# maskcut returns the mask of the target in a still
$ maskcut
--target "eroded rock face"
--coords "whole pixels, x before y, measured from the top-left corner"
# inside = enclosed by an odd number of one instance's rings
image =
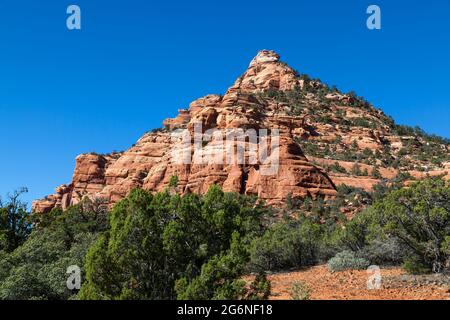
[[[179,181],[178,190],[183,193],[187,192],[204,193],[214,184],[221,185],[225,191],[236,192],[256,195],[270,203],[276,204],[284,201],[289,194],[295,197],[335,196],[336,192],[334,184],[323,170],[309,162],[293,138],[292,131],[301,127],[304,123],[303,119],[277,114],[280,106],[253,95],[269,89],[288,90],[301,85],[294,71],[279,60],[279,56],[271,51],[261,51],[253,60],[245,73],[227,92],[224,96],[210,95],[192,102],[187,110],[180,110],[177,118],[164,120],[165,130],[146,134],[130,149],[120,154],[106,155],[88,154],[77,156],[72,183],[57,188],[56,193],[33,203],[33,212],[45,213],[56,207],[65,208],[79,202],[83,197],[102,198],[111,205],[126,196],[128,192],[134,188],[143,188],[153,191],[160,191],[167,187],[172,176],[176,175]],[[176,143],[171,136],[173,129],[186,129],[193,133],[194,127],[197,123],[201,123],[203,132],[209,129],[221,130],[224,134],[231,129],[276,129],[280,130],[279,165],[275,174],[269,175],[260,174],[264,164],[250,164],[226,163],[220,164],[209,163],[176,164],[172,158],[172,151]],[[219,150],[226,145],[207,140],[202,147],[206,153]]]
[[[300,76],[291,68],[280,60],[279,55],[272,51],[262,50],[251,62],[244,74],[227,90],[225,96],[209,95],[192,102],[187,109],[180,109],[177,118],[164,120],[164,129],[145,134],[135,145],[125,152],[106,155],[86,154],[77,157],[72,183],[57,188],[55,194],[33,203],[33,211],[39,213],[48,212],[54,208],[65,208],[78,202],[84,197],[102,199],[111,205],[123,198],[134,188],[142,188],[156,192],[167,188],[172,175],[178,177],[178,191],[182,193],[193,192],[203,194],[215,183],[227,191],[256,195],[270,204],[279,205],[284,204],[287,198],[324,197],[334,197],[336,193],[335,185],[344,184],[369,190],[382,179],[391,179],[400,172],[408,172],[416,179],[424,178],[428,175],[442,175],[450,179],[450,145],[418,135],[398,135],[393,123],[384,113],[352,94],[344,94],[304,75]],[[193,161],[187,163],[176,161],[173,150],[189,155],[191,160],[200,159],[206,155],[228,154],[227,145],[207,132],[218,132],[222,137],[240,130],[257,133],[258,139],[262,138],[261,128],[279,132],[279,147],[270,148],[269,161],[277,155],[277,170],[271,174],[266,173],[272,167],[264,161],[250,161],[252,148],[256,142],[249,139],[245,141],[244,161]],[[183,130],[194,137],[198,124],[204,137],[197,147],[188,148],[173,134]],[[424,159],[422,150],[432,148],[436,155],[434,159]]]
[[[247,71],[242,75],[228,91],[226,95],[242,92],[250,92],[252,93],[271,89],[276,90],[284,90],[282,91],[293,89],[295,86],[302,87],[304,83],[299,78],[294,70],[284,63],[279,60],[280,59],[279,55],[272,51],[264,50],[259,52],[257,56],[252,60]]]

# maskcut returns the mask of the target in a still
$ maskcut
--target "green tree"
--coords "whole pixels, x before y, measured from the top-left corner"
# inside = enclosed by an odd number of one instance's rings
[[[87,280],[78,296],[82,299],[226,299],[246,296],[246,289],[240,278],[249,259],[249,247],[252,239],[262,234],[261,217],[268,212],[256,199],[232,193],[224,193],[218,186],[213,186],[204,197],[194,194],[181,195],[171,194],[167,191],[153,195],[146,191],[138,189],[132,191],[129,196],[115,205],[111,214],[110,230],[104,233],[87,254]]]
[[[15,191],[11,194],[8,194],[6,203],[0,199],[0,251],[10,252],[21,245],[27,238],[31,231],[30,213],[28,212],[26,203],[22,202],[19,198],[25,193],[29,191],[25,188]]]
[[[78,292],[68,290],[66,284],[67,276],[66,272],[68,267],[74,265],[79,266],[82,272],[82,280],[84,276],[84,262],[87,251],[98,235],[107,225],[107,213],[104,207],[99,208],[92,202],[85,200],[80,204],[72,207],[63,213],[59,210],[55,210],[44,219],[45,214],[35,219],[37,225],[24,243],[13,252],[3,255],[0,260],[0,299],[40,299],[63,300],[73,298]],[[45,224],[40,224],[41,220],[45,220]]]
[[[449,255],[446,249],[446,244],[447,238],[450,233],[450,186],[448,182],[441,178],[431,178],[420,182],[416,183],[407,188],[403,188],[392,192],[383,200],[375,204],[372,210],[383,231],[398,238],[405,244],[412,249],[419,261],[426,265],[435,272],[441,272],[449,261]]]
[[[314,222],[313,219],[302,216],[298,219],[288,219],[285,221],[279,222],[273,225],[265,232],[263,236],[254,240],[251,249],[251,258],[248,268],[253,272],[277,271],[304,266],[311,266],[318,262],[321,256],[322,244],[323,246],[324,225]]]
[[[426,269],[436,272],[441,272],[448,267],[450,260],[449,244],[450,224],[450,183],[441,178],[430,178],[423,181],[415,183],[406,188],[391,189],[382,198],[377,200],[373,205],[347,223],[339,238],[339,242],[353,251],[370,251],[374,249],[374,244],[383,244],[385,253],[398,252],[405,254],[404,258],[405,266],[408,270],[422,272]],[[399,250],[388,246],[389,243],[402,248]],[[392,256],[389,260],[396,260]]]

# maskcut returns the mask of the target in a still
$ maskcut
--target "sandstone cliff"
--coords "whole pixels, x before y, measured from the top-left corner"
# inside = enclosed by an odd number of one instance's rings
[[[56,207],[65,208],[79,202],[83,197],[100,198],[111,205],[124,197],[132,188],[143,188],[154,191],[160,191],[167,187],[172,176],[178,176],[178,191],[182,193],[191,192],[204,193],[213,184],[220,184],[224,190],[256,195],[272,204],[282,204],[289,195],[294,198],[315,197],[333,197],[336,193],[335,184],[347,184],[369,189],[382,178],[392,178],[400,171],[411,172],[411,177],[420,178],[428,174],[448,174],[449,148],[447,141],[426,135],[419,131],[411,132],[395,124],[389,117],[352,93],[345,94],[305,75],[301,75],[281,61],[276,52],[263,50],[251,62],[248,69],[227,91],[225,95],[209,95],[192,102],[187,110],[180,110],[177,118],[165,120],[163,129],[146,133],[135,145],[125,152],[106,155],[86,154],[78,156],[72,182],[57,188],[56,193],[33,203],[33,212],[45,213]],[[271,153],[277,152],[279,161],[276,173],[270,175],[262,174],[265,163],[197,163],[181,164],[173,160],[173,150],[179,148],[180,141],[174,139],[174,131],[183,129],[193,134],[197,124],[201,125],[202,130],[215,129],[226,134],[229,130],[242,129],[266,129],[279,131],[279,145]],[[224,146],[211,139],[201,143],[202,154],[220,151]],[[244,157],[248,160],[249,155],[246,150]],[[191,150],[192,155],[194,159],[196,150]]]

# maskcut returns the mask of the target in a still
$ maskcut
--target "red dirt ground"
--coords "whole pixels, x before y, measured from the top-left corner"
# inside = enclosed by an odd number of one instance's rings
[[[381,274],[382,280],[380,289],[375,289],[369,290],[367,286],[368,274],[366,270],[351,270],[331,273],[324,264],[295,272],[289,272],[270,275],[268,277],[272,284],[272,293],[270,299],[276,300],[285,299],[290,299],[290,288],[295,281],[301,281],[308,285],[311,290],[311,294],[310,299],[315,300],[319,299],[322,300],[450,300],[450,277],[442,275],[414,276],[408,275],[400,268],[381,268]]]

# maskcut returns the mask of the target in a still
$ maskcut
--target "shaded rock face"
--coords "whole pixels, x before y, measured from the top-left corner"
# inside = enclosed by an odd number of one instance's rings
[[[103,199],[112,205],[124,197],[134,188],[142,188],[153,191],[160,191],[167,187],[172,176],[176,175],[179,181],[177,189],[183,193],[188,192],[205,193],[213,183],[222,186],[225,191],[256,195],[272,204],[282,203],[290,195],[297,197],[314,197],[321,195],[327,197],[336,195],[335,186],[323,170],[309,162],[293,138],[292,131],[302,126],[302,119],[277,114],[278,105],[258,97],[253,94],[270,89],[279,90],[288,90],[301,85],[294,71],[279,60],[279,56],[272,51],[260,51],[252,61],[248,69],[223,96],[209,95],[192,102],[187,110],[180,110],[177,118],[164,120],[164,130],[146,134],[132,147],[123,153],[107,155],[87,154],[77,156],[72,183],[57,188],[56,193],[33,203],[33,211],[37,213],[46,213],[55,208],[66,208],[79,202],[84,197]],[[278,129],[280,133],[279,160],[278,170],[272,175],[261,174],[263,164],[240,164],[234,163],[212,164],[204,163],[180,164],[174,163],[171,152],[175,143],[171,133],[176,129],[185,129],[192,132],[196,123],[201,123],[203,130],[215,128],[224,132],[233,128]],[[204,152],[218,148],[214,141],[204,142]]]

